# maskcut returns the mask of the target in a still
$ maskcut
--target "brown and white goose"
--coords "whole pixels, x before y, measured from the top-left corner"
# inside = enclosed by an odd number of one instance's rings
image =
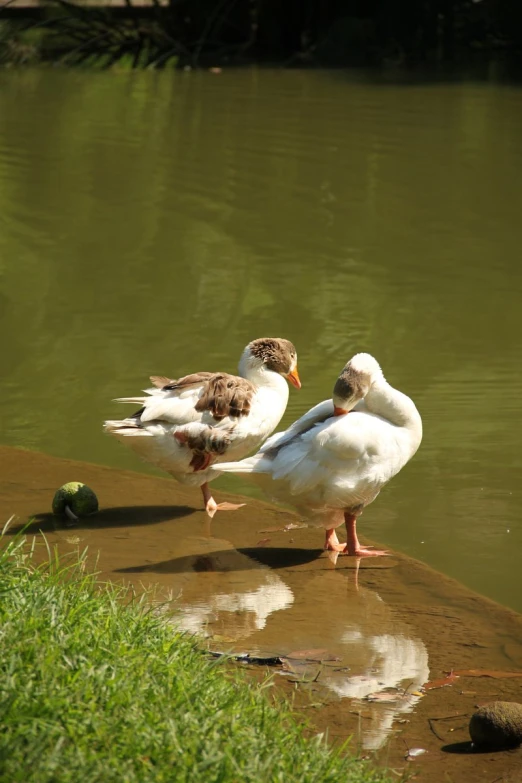
[[[216,504],[207,483],[220,474],[210,467],[216,462],[241,459],[253,450],[258,448],[277,426],[285,411],[288,399],[288,387],[285,378],[297,388],[301,387],[297,366],[297,353],[293,344],[284,338],[260,338],[249,343],[243,351],[239,364],[239,377],[227,373],[199,372],[174,380],[161,376],[151,376],[155,388],[147,389],[144,396],[121,398],[115,401],[141,405],[137,412],[125,419],[104,421],[104,430],[129,445],[143,459],[166,471],[182,484],[201,486],[207,514],[212,517],[217,510],[233,510],[241,506],[228,503]]]

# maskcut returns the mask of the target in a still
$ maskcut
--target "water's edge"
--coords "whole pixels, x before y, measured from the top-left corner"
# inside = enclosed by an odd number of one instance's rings
[[[477,702],[519,699],[520,686],[511,678],[462,677],[456,685],[428,691],[425,695],[392,704],[369,703],[364,694],[389,688],[416,692],[427,679],[443,678],[451,669],[515,670],[522,657],[522,616],[479,595],[420,562],[397,553],[376,563],[363,562],[357,573],[352,558],[339,558],[335,566],[321,550],[321,536],[316,529],[284,529],[297,521],[294,515],[253,499],[238,512],[218,514],[211,524],[202,510],[197,490],[182,487],[167,479],[48,456],[27,450],[0,447],[0,513],[4,519],[16,515],[9,532],[15,533],[32,517],[36,518],[28,533],[42,534],[63,553],[87,546],[102,578],[131,581],[138,589],[152,584],[174,597],[184,627],[208,634],[212,648],[287,655],[291,650],[326,648],[341,662],[324,666],[317,682],[301,687],[276,674],[276,685],[293,698],[318,730],[328,729],[331,742],[343,741],[350,735],[385,765],[402,766],[406,747],[425,747],[429,752],[415,761],[426,781],[440,781],[443,768],[459,779],[490,780],[520,764],[518,753],[481,756],[484,777],[470,754],[446,754],[443,745],[467,740],[467,721]],[[61,527],[49,512],[54,490],[69,480],[82,480],[98,493],[100,513],[72,528]],[[456,723],[450,721],[436,737],[430,727],[431,718],[460,715]],[[215,494],[221,499],[235,498],[220,492],[217,484]]]

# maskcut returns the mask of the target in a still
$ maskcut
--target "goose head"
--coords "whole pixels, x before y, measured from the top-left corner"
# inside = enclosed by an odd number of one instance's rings
[[[343,369],[334,386],[332,398],[334,405],[334,415],[341,415],[349,412],[362,399],[367,395],[373,383],[384,378],[379,364],[374,357],[367,353],[358,353],[352,357]]]
[[[284,377],[296,388],[301,388],[301,384],[297,369],[297,353],[293,343],[283,338],[259,338],[249,343],[244,350],[239,365],[239,371],[242,376],[255,382],[255,378],[266,371],[276,373]]]

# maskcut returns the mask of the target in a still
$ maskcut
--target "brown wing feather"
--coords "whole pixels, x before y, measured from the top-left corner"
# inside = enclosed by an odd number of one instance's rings
[[[150,376],[149,380],[156,388],[163,389],[165,386],[174,382],[173,380],[168,378],[165,376]]]
[[[228,416],[236,418],[250,414],[252,398],[256,388],[252,383],[241,377],[223,373],[200,372],[185,376],[175,381],[164,376],[151,376],[150,381],[156,387],[164,391],[176,391],[198,385],[203,387],[201,395],[195,406],[196,411],[201,412],[209,411],[218,422]]]
[[[219,421],[227,416],[236,417],[244,416],[249,414],[253,395],[256,387],[246,379],[224,373],[215,373],[205,383],[202,394],[195,407],[198,412],[210,411],[215,419]]]
[[[165,376],[151,376],[150,380],[153,385],[165,391],[176,390],[190,387],[191,386],[204,384],[208,379],[215,375],[215,373],[207,372],[198,372],[176,379],[170,379]]]
[[[180,444],[186,445],[193,453],[190,464],[195,472],[206,469],[216,458],[217,455],[221,455],[225,453],[230,443],[231,438],[230,433],[233,427],[226,430],[215,429],[212,425],[194,435],[183,430],[179,430],[173,434]]]

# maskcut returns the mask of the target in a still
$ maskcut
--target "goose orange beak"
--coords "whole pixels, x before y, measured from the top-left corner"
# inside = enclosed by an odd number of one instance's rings
[[[338,416],[343,415],[348,413],[349,411],[337,406],[334,406],[334,416]]]
[[[298,374],[297,367],[296,367],[286,376],[288,380],[292,385],[298,389],[300,389],[302,385]]]

